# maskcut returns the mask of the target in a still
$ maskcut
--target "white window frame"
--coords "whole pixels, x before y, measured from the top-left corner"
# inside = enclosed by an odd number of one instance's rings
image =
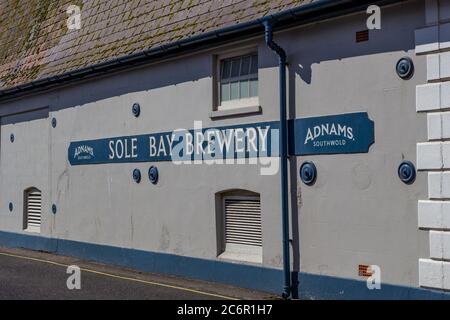
[[[216,90],[215,99],[215,107],[213,111],[226,111],[230,110],[251,108],[259,110],[260,106],[259,99],[260,88],[259,61],[258,47],[250,47],[246,48],[227,52],[216,56],[215,63],[216,61],[216,79],[215,92]],[[233,58],[237,58],[255,53],[258,57],[258,69],[257,73],[258,79],[258,96],[238,99],[226,101],[221,102],[221,69],[222,61],[228,59]],[[244,112],[246,110],[241,110]]]
[[[256,246],[240,244],[226,243],[226,211],[225,202],[230,199],[235,200],[259,200],[261,205],[261,196],[246,196],[234,195],[232,196],[224,196],[222,199],[222,216],[223,234],[222,238],[224,251],[219,255],[220,259],[230,260],[234,260],[258,264],[262,264],[263,250],[262,243],[260,247]],[[261,221],[262,219],[262,209],[261,211]],[[261,222],[261,231],[262,229],[262,220]]]

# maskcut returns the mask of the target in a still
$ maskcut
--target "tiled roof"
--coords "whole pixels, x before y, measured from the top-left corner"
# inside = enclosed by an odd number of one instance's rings
[[[135,53],[213,30],[253,20],[288,9],[310,3],[316,0],[83,0],[0,0],[0,91],[33,81],[68,72],[123,56]],[[78,5],[81,9],[81,30],[69,30],[67,26],[68,15],[66,11],[69,5]]]

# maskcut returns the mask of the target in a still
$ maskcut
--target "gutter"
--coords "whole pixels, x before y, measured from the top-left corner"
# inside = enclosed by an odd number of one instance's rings
[[[21,95],[46,89],[59,85],[71,83],[110,72],[117,71],[132,66],[144,64],[191,50],[196,50],[209,48],[241,38],[249,38],[263,32],[264,21],[272,21],[273,28],[280,30],[297,25],[309,23],[359,11],[364,10],[371,4],[383,5],[407,0],[358,1],[354,0],[320,0],[280,12],[263,18],[205,33],[133,54],[124,56],[57,75],[36,80],[10,88],[0,90],[0,101]]]

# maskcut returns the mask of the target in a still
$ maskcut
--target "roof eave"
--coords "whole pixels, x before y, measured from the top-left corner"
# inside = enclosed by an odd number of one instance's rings
[[[336,0],[321,0],[287,10],[259,19],[219,29],[139,52],[124,56],[57,75],[36,80],[6,89],[0,90],[0,101],[13,98],[21,95],[43,90],[56,86],[93,77],[97,75],[120,70],[127,67],[148,63],[169,55],[174,55],[193,50],[216,46],[223,43],[234,41],[238,38],[246,37],[250,38],[264,31],[263,24],[264,20],[272,20],[276,31],[297,25],[310,23],[364,10],[371,4],[385,5],[408,0],[382,0],[378,1]]]

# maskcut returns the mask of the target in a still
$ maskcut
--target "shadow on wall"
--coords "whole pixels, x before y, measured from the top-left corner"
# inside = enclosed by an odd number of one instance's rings
[[[0,104],[0,117],[9,116],[13,114],[20,114],[32,110],[41,109],[49,106],[51,111],[57,111],[63,109],[80,106],[131,93],[149,91],[155,89],[167,87],[189,82],[195,82],[211,76],[212,72],[212,64],[211,59],[206,59],[201,55],[193,55],[181,59],[171,60],[147,66],[142,66],[114,73],[97,76],[93,78],[82,80],[60,88],[56,88],[45,92],[13,99]],[[19,121],[15,118],[14,122],[28,121],[29,119],[24,118]]]
[[[43,107],[45,108],[34,109],[23,112],[17,113],[12,114],[0,117],[0,121],[1,125],[5,125],[18,123],[22,122],[35,120],[48,118],[49,114],[49,110],[48,107]]]
[[[424,5],[422,0],[410,2],[382,9],[381,14],[382,19],[381,30],[369,30],[369,41],[356,43],[356,33],[367,29],[366,23],[368,15],[364,14],[358,14],[346,19],[327,21],[314,24],[303,27],[301,32],[292,32],[283,37],[282,45],[288,54],[290,77],[290,85],[294,84],[294,75],[298,75],[305,83],[310,84],[314,81],[312,71],[313,65],[328,61],[333,61],[376,54],[402,51],[407,52],[415,48],[415,30],[425,25],[424,17],[417,13],[424,13]]]
[[[61,92],[58,98],[60,104],[52,107],[52,111],[81,105],[135,92],[143,92],[178,85],[189,82],[195,82],[211,76],[212,70],[212,63],[210,59],[206,59],[200,55],[196,55],[187,57],[183,59],[176,59],[163,62],[148,66],[142,66],[130,71],[124,71],[98,79],[84,82],[79,85],[77,91],[81,90],[83,93],[81,96],[74,91],[70,90],[66,90]]]

